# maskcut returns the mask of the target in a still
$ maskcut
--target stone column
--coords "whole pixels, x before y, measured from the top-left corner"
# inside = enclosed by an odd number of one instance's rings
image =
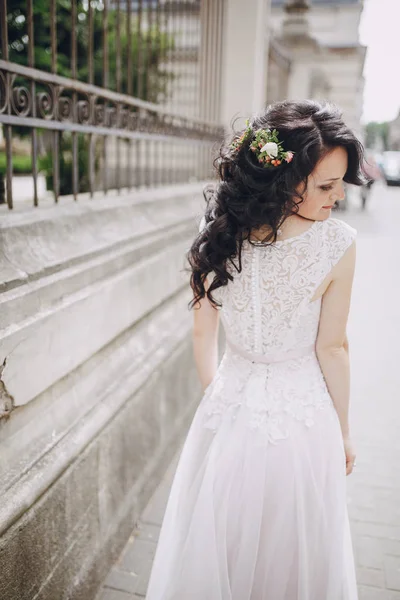
[[[310,69],[318,59],[319,49],[319,44],[309,33],[308,13],[310,5],[308,0],[286,0],[285,7],[285,18],[282,25],[282,36],[281,40],[284,45],[292,51],[292,58],[291,71],[289,79],[288,94],[288,99],[298,100],[306,98],[310,96],[311,73]]]
[[[286,0],[284,7],[286,15],[282,28],[283,37],[301,38],[309,36],[309,26],[307,16],[310,6],[308,0]]]
[[[221,116],[223,124],[229,128],[233,120],[238,118],[237,126],[243,125],[246,118],[263,109],[266,102],[266,82],[268,63],[268,40],[270,0],[254,0],[247,2],[240,0],[227,0],[225,8],[222,81]]]

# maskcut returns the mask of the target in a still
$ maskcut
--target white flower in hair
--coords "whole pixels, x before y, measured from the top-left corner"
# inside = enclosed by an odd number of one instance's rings
[[[268,142],[261,148],[260,152],[266,152],[270,158],[275,158],[278,156],[279,148],[278,150],[278,145],[274,142]]]

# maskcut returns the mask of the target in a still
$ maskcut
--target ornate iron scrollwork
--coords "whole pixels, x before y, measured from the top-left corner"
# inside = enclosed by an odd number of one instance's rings
[[[111,100],[106,90],[99,90],[96,95],[89,89],[85,90],[85,84],[79,83],[79,90],[75,90],[74,81],[68,86],[36,80],[33,75],[37,73],[32,70],[32,79],[25,77],[26,81],[24,85],[15,85],[17,74],[0,71],[0,115],[5,113],[24,119],[24,125],[29,126],[29,119],[33,118],[33,102],[36,102],[36,118],[48,121],[68,122],[77,125],[76,129],[84,131],[86,127],[100,127],[112,130],[127,131],[127,138],[131,132],[186,138],[190,137],[200,140],[214,140],[220,136],[220,128],[175,114],[168,114],[154,105],[148,107],[134,106],[135,99],[120,94],[121,100]],[[32,97],[31,82],[35,82],[38,89],[35,93],[35,98]]]
[[[8,91],[7,78],[7,74],[1,71],[0,72],[0,114],[5,113],[7,108],[8,102]]]
[[[36,95],[36,108],[38,117],[47,120],[54,120],[55,117],[54,112],[55,106],[54,97],[54,93],[44,92],[38,92]]]
[[[50,37],[48,62],[45,67],[35,51],[35,26],[32,9],[33,1],[29,0],[26,13],[27,33],[21,39],[26,48],[27,65],[14,62],[16,55],[10,45],[6,45],[0,60],[0,125],[4,124],[4,135],[7,159],[7,202],[10,209],[13,205],[12,190],[12,138],[14,127],[21,126],[31,130],[34,188],[34,204],[38,205],[37,184],[39,155],[45,145],[38,143],[41,129],[53,134],[46,135],[48,159],[47,180],[52,182],[55,199],[62,193],[94,192],[102,187],[105,192],[113,186],[118,188],[187,181],[206,177],[204,149],[221,136],[221,128],[197,119],[193,115],[217,113],[202,110],[201,82],[208,68],[215,70],[219,57],[202,65],[199,47],[201,39],[200,0],[188,0],[184,2],[111,3],[107,12],[86,1],[81,11],[88,14],[79,27],[86,28],[84,36],[71,35],[71,56],[61,58],[60,50],[57,3],[52,3],[50,14]],[[212,36],[206,36],[211,49],[221,33],[222,19],[213,20]],[[180,143],[193,142],[194,150],[181,163],[179,157],[185,153],[176,149]],[[2,28],[9,28],[7,4],[5,0],[1,11]],[[211,101],[207,105],[216,103],[218,85],[209,90]],[[76,3],[71,3],[71,24],[77,22]],[[62,157],[66,165],[71,160],[71,169],[59,170]],[[121,25],[125,16],[128,27],[124,30],[125,41],[121,35]],[[70,66],[71,78],[65,77],[65,64]],[[115,48],[110,53],[109,40],[115,38]],[[213,0],[209,7],[219,4],[222,9],[222,0]],[[86,164],[88,173],[81,175],[81,166]],[[143,143],[121,143],[141,139]],[[81,65],[83,54],[88,65]],[[152,140],[159,142],[152,148]],[[115,19],[109,16],[115,10]],[[128,11],[124,15],[123,3]]]
[[[12,111],[17,115],[21,117],[27,116],[31,113],[32,107],[32,99],[30,90],[27,87],[19,86],[12,89],[11,100]]]
[[[92,123],[92,104],[90,96],[89,96],[83,100],[82,99],[77,101],[77,120],[79,124],[83,124],[87,125]]]

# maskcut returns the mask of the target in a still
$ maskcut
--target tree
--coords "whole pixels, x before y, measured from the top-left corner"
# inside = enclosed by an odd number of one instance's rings
[[[376,148],[380,150],[389,150],[389,122],[371,122],[366,125],[365,129],[366,139],[366,147],[371,148]]]
[[[127,24],[128,14],[120,10],[121,85],[119,90],[126,94],[128,90],[128,78],[133,95],[158,104],[166,99],[168,91],[168,82],[173,76],[166,67],[165,55],[174,47],[174,39],[159,28],[157,23],[138,32],[138,15],[131,15],[131,60],[133,68],[129,71],[126,67],[128,46]],[[56,0],[57,53],[57,74],[70,78],[72,74],[71,63],[72,28],[75,29],[77,49],[77,78],[81,81],[89,81],[89,8],[87,0],[76,0],[77,10],[76,23],[71,20],[71,0]],[[22,65],[28,65],[28,29],[26,0],[12,0],[8,5],[7,19],[9,44],[9,60]],[[34,67],[40,70],[51,71],[52,63],[51,38],[51,19],[48,0],[34,0],[33,7],[34,47]],[[93,77],[95,85],[102,87],[104,82],[103,57],[103,3],[99,0],[90,0],[93,13]],[[117,55],[117,11],[111,8],[108,13],[108,28],[107,47],[109,70],[107,88],[116,90],[117,86],[116,63]],[[72,192],[71,136],[63,133],[60,140],[60,193],[67,194]],[[79,188],[82,192],[88,189],[87,167],[88,163],[88,142],[86,136],[79,135]],[[39,165],[46,175],[48,186],[52,188],[52,154],[51,149],[40,158]],[[13,132],[22,137],[29,135],[29,128],[13,126]],[[14,86],[28,86],[25,78],[17,77]],[[36,87],[37,92],[47,91],[46,86],[38,83]],[[72,90],[63,90],[63,96],[72,96]],[[139,57],[141,65],[139,69]]]
[[[133,68],[130,73],[126,68],[128,43],[127,28],[127,12],[120,11],[120,38],[121,54],[124,68],[121,69],[121,91],[128,92],[128,78],[131,78],[131,88],[136,96],[141,91],[140,98],[153,102],[161,102],[167,93],[167,82],[172,76],[163,64],[165,55],[174,45],[174,41],[169,34],[161,31],[155,22],[150,28],[138,30],[138,17],[134,14],[131,20],[131,56]],[[76,23],[71,22],[71,0],[57,0],[56,18],[57,22],[57,74],[72,77],[71,62],[72,26],[75,30],[77,43],[77,78],[82,81],[89,81],[88,65],[89,41],[88,12],[88,1],[77,0],[77,16]],[[7,17],[9,42],[9,60],[24,65],[28,65],[28,28],[26,8],[26,0],[13,0],[9,4]],[[35,0],[33,10],[34,36],[34,57],[35,67],[41,70],[50,71],[52,59],[49,4],[48,0]],[[99,86],[103,86],[103,4],[97,0],[91,0],[93,15],[93,45],[94,83]],[[108,88],[115,90],[117,86],[116,75],[116,32],[117,12],[113,8],[108,15],[108,35],[107,42],[109,69]],[[139,75],[143,80],[139,87]],[[139,57],[142,66],[139,70]]]

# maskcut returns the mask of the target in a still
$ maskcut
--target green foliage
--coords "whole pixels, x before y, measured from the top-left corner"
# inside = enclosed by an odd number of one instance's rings
[[[68,195],[73,193],[73,175],[72,134],[65,133],[59,136],[59,191],[60,195]],[[83,134],[77,134],[78,140],[78,186],[79,192],[85,192],[89,191],[89,137]],[[49,151],[43,156],[39,158],[39,170],[45,174],[46,180],[46,186],[48,190],[54,190],[53,171],[53,152]],[[99,157],[95,155],[95,162],[94,167],[98,169]]]
[[[129,77],[133,95],[138,96],[140,90],[140,98],[153,102],[161,102],[167,93],[167,82],[173,76],[162,64],[164,56],[175,45],[171,36],[159,30],[155,22],[150,29],[142,30],[139,36],[137,16],[131,17],[131,56],[132,68],[128,73],[127,64],[128,38],[127,31],[127,13],[120,10],[121,81],[121,91],[127,94]],[[71,0],[57,0],[57,74],[71,78],[71,64],[72,26],[75,30],[77,43],[77,78],[82,81],[89,81],[88,63],[89,48],[88,1],[77,0],[77,22],[71,23]],[[14,0],[8,3],[9,60],[26,66],[28,60],[28,35],[26,5],[26,0]],[[36,69],[51,71],[51,56],[50,13],[48,0],[35,0],[33,11],[34,33],[34,58]],[[102,3],[97,0],[91,0],[93,15],[93,47],[94,83],[100,86],[104,85],[103,54],[103,16]],[[115,90],[117,86],[116,64],[117,56],[117,10],[109,10],[107,45],[109,70],[107,87]],[[139,70],[139,57],[142,66]]]
[[[121,9],[120,15],[121,78],[120,87],[121,93],[127,93],[129,87],[133,95],[154,103],[162,102],[167,98],[168,82],[173,76],[164,65],[166,53],[174,47],[174,40],[170,35],[159,30],[156,23],[146,30],[142,27],[139,35],[137,16],[131,15],[131,57],[132,69],[127,69],[128,36],[127,31],[127,13]],[[71,0],[56,0],[57,38],[57,74],[67,77],[72,77],[71,64],[72,26],[75,30],[77,45],[77,78],[81,81],[89,81],[89,51],[88,0],[76,0],[77,10],[77,21],[73,23],[71,17]],[[26,0],[12,0],[8,5],[9,60],[22,65],[28,65],[28,40],[27,5]],[[48,0],[33,0],[34,49],[34,67],[44,71],[51,71],[52,54],[51,50],[50,7]],[[94,84],[103,87],[104,83],[103,54],[103,3],[99,0],[90,0],[93,13],[93,58]],[[60,137],[60,194],[72,194],[72,136],[64,132]],[[117,56],[117,12],[109,7],[108,16],[108,26],[107,49],[109,67],[107,88],[116,90],[117,86],[116,64]],[[79,134],[78,139],[79,148],[78,155],[79,191],[89,191],[88,175],[89,159],[88,138],[84,135]],[[53,189],[53,169],[52,152],[48,151],[39,161],[39,169],[45,173],[48,189]],[[14,126],[12,131],[23,138],[28,134],[30,128]],[[17,77],[14,85],[26,85],[25,78]],[[18,172],[20,163],[18,157],[14,158],[14,172]],[[37,92],[48,91],[46,86],[37,83]],[[63,94],[71,96],[70,90],[64,90]],[[99,164],[99,159],[95,160],[95,166]],[[30,164],[28,171],[33,172]],[[4,163],[0,163],[0,172]],[[142,19],[147,22],[146,15]],[[139,69],[139,57],[141,65]]]
[[[32,163],[31,156],[27,156],[23,155],[13,154],[13,174],[32,174]],[[6,171],[6,156],[5,152],[0,152],[0,174],[5,175]]]
[[[371,122],[366,125],[365,130],[365,144],[367,148],[374,148],[378,145],[380,147],[384,150],[389,150],[389,122]]]

